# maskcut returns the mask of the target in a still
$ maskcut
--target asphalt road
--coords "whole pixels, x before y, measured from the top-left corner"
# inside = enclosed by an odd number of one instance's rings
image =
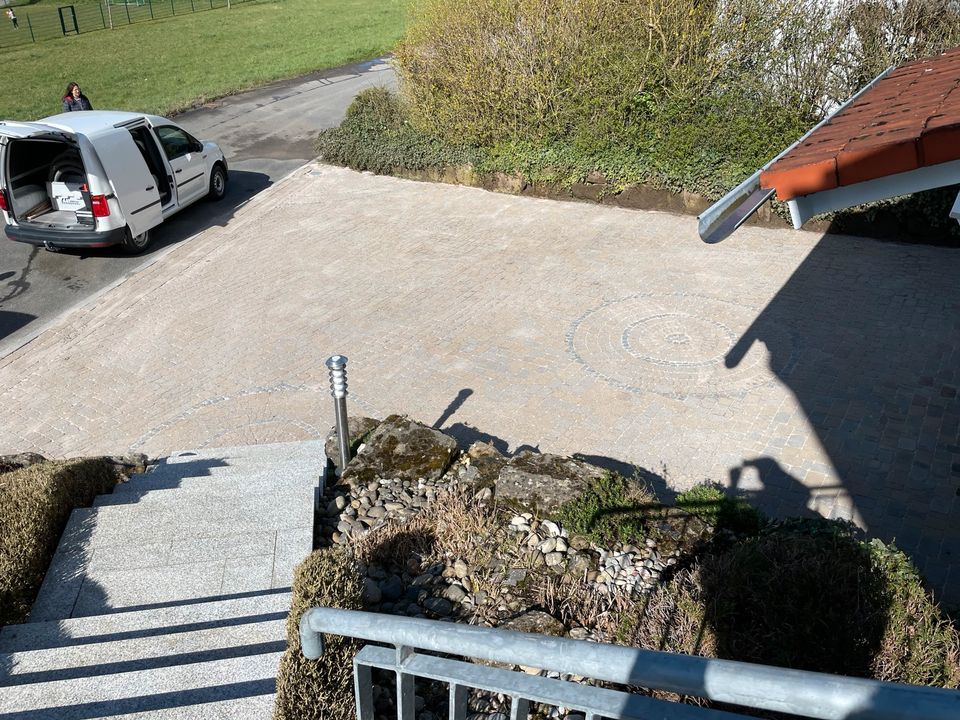
[[[146,253],[132,258],[115,249],[51,252],[8,240],[0,233],[0,357],[28,342],[53,320],[139,270],[161,259],[171,247],[187,241],[211,224],[224,224],[236,209],[265,188],[316,156],[312,146],[318,130],[338,125],[354,96],[363,88],[380,85],[395,86],[393,70],[379,59],[272,85],[214,102],[176,117],[177,121],[199,138],[217,141],[226,154],[231,169],[227,197],[215,205],[202,201],[178,213],[154,230],[152,245]]]

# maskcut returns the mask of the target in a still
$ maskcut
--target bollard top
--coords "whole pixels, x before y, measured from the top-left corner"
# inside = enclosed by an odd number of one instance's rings
[[[348,357],[341,355],[333,355],[324,362],[327,368],[332,370],[337,369],[341,369],[345,367],[348,361]]]

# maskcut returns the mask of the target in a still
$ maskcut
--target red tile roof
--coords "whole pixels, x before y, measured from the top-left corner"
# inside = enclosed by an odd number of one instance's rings
[[[775,189],[779,200],[784,201],[800,196],[866,181],[960,158],[960,47],[938,56],[908,63],[895,69],[760,174],[760,187]]]

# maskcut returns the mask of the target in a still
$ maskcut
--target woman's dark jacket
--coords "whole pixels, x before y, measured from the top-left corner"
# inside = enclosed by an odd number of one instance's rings
[[[79,97],[75,98],[71,95],[65,96],[62,103],[64,112],[87,110],[92,110],[92,106],[87,97],[81,93]]]

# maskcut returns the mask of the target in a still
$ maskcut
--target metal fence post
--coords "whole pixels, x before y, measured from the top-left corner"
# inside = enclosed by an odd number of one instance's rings
[[[348,360],[344,355],[333,355],[324,362],[329,370],[331,394],[334,399],[334,405],[336,424],[336,432],[338,440],[341,472],[345,469],[350,459],[350,442],[346,404],[347,390],[346,365]]]
[[[30,31],[32,43],[36,43],[36,39],[33,30],[31,21],[29,15],[26,15],[26,17],[28,25],[28,28]]]

